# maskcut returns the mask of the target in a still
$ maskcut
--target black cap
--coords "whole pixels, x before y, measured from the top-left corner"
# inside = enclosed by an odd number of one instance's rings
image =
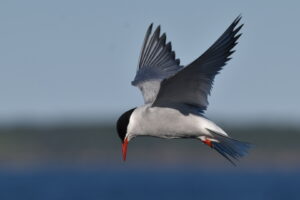
[[[127,111],[120,116],[117,122],[117,125],[116,126],[118,134],[122,142],[124,141],[127,131],[127,129],[129,122],[130,117],[132,113],[135,109],[135,108],[132,109]]]

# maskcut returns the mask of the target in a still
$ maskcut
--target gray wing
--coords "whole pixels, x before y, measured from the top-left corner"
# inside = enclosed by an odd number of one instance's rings
[[[179,71],[183,67],[180,64],[180,60],[175,58],[175,53],[172,49],[171,42],[166,43],[166,35],[164,32],[160,37],[160,26],[158,26],[151,36],[152,28],[153,24],[151,24],[148,29],[146,33],[140,56],[139,62],[136,75],[133,81],[132,80],[132,85],[139,87],[143,95],[145,103],[152,103],[156,98],[157,94],[159,90],[161,81],[172,76]]]
[[[232,50],[237,43],[238,38],[242,35],[238,33],[244,24],[237,26],[241,18],[239,15],[233,22],[214,44],[198,58],[186,67],[179,72],[173,76],[169,78],[164,80],[161,84],[159,92],[153,106],[163,106],[167,103],[168,104],[172,103],[177,104],[185,104],[193,106],[199,108],[199,111],[204,112],[208,106],[208,102],[207,98],[210,93],[213,83],[215,76],[231,58],[229,56],[235,51]]]

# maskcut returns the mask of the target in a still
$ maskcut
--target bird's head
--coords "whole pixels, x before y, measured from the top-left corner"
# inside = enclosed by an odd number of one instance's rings
[[[123,158],[124,162],[126,160],[127,146],[130,139],[128,136],[128,125],[130,121],[130,117],[133,112],[136,109],[134,108],[132,109],[127,111],[120,116],[117,122],[116,129],[117,127],[117,131],[122,143],[122,150]]]

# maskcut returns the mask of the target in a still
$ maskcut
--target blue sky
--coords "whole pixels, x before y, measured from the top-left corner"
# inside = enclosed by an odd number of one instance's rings
[[[212,94],[209,99],[210,103],[207,116],[227,120],[269,120],[300,121],[299,94],[300,77],[299,52],[300,40],[299,13],[300,1],[167,1],[83,1],[65,0],[39,1],[30,0],[24,1],[2,0],[0,4],[0,89],[1,93],[0,104],[0,117],[2,121],[23,119],[34,120],[51,120],[59,118],[84,118],[89,117],[114,118],[124,111],[137,105],[141,105],[144,101],[137,88],[132,87],[130,83],[135,74],[139,53],[146,29],[151,22],[162,25],[162,31],[167,33],[167,38],[172,41],[173,48],[183,64],[187,64],[200,55],[219,37],[236,16],[242,14],[245,25],[242,31],[243,35],[230,62],[216,78]]]

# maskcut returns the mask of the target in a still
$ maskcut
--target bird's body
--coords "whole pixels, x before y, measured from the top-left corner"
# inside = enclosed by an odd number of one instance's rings
[[[152,24],[148,27],[141,52],[137,72],[132,84],[140,89],[144,98],[145,105],[129,110],[120,117],[117,123],[117,130],[122,142],[123,159],[126,160],[127,145],[129,141],[138,136],[149,136],[169,139],[180,138],[189,138],[198,139],[210,147],[217,151],[231,162],[231,158],[237,159],[245,154],[249,148],[249,144],[230,138],[224,130],[211,121],[204,117],[204,113],[208,105],[208,97],[212,88],[213,82],[215,77],[231,58],[230,57],[234,52],[233,48],[237,44],[237,40],[241,35],[239,32],[243,25],[237,26],[241,18],[239,15],[215,43],[206,51],[202,55],[185,67],[180,65],[180,60],[176,58],[170,42],[166,43],[166,33],[160,34],[160,26],[152,33]]]
[[[192,109],[187,106],[183,105],[177,107],[176,109],[171,107],[153,107],[150,103],[142,106],[135,109],[131,115],[129,125],[127,129],[127,132],[129,136],[129,140],[137,136],[150,136],[169,139],[180,138],[194,138],[196,139],[201,137],[212,137],[212,134],[207,130],[211,130],[227,136],[227,134],[218,126],[214,123]]]

